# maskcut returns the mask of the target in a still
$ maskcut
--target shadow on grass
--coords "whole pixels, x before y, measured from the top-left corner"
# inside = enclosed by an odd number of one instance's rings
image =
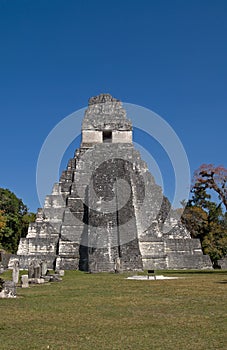
[[[227,284],[227,280],[224,280],[220,281],[214,283],[223,284]]]
[[[193,275],[200,274],[212,274],[223,275],[227,275],[227,270],[220,270],[215,269],[211,270],[164,270],[162,271],[160,270],[156,272],[161,272],[167,274],[182,274],[180,275],[189,274],[195,274]]]

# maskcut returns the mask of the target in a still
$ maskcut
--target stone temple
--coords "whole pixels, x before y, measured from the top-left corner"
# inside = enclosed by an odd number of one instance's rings
[[[145,163],[141,158],[139,152],[134,148],[132,140],[132,123],[127,117],[120,101],[107,94],[102,94],[91,98],[82,123],[82,140],[80,148],[76,150],[73,158],[69,160],[66,170],[62,174],[58,183],[53,186],[52,194],[46,196],[44,207],[38,210],[35,223],[30,224],[26,238],[21,238],[17,254],[22,268],[28,268],[29,263],[35,258],[47,261],[49,268],[62,269],[76,269],[93,272],[104,271],[119,271],[153,269],[191,269],[212,268],[209,256],[203,255],[199,239],[191,239],[189,232],[177,221],[168,216],[170,205],[167,199],[163,196],[161,188],[156,184]]]

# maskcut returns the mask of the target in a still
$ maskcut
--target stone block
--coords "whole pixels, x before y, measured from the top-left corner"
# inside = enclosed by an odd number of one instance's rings
[[[132,131],[121,131],[115,130],[114,132],[113,130],[112,141],[114,143],[131,143],[132,141]]]
[[[60,240],[59,245],[59,255],[62,257],[75,258],[79,258],[79,250],[80,244],[77,242],[72,242],[64,241]]]
[[[73,212],[82,212],[83,214],[84,210],[84,205],[82,200],[75,198],[69,197],[68,200],[68,206],[71,210]]]
[[[45,276],[47,272],[47,261],[41,261],[41,265],[40,263],[41,269],[41,276]]]
[[[0,292],[0,298],[15,298],[16,296],[16,284],[12,281],[3,281],[2,286]]]
[[[61,277],[63,277],[65,275],[65,271],[63,270],[57,270],[56,273]]]
[[[45,283],[45,279],[43,278],[29,278],[29,283],[32,284],[44,284]]]
[[[218,259],[218,264],[221,268],[222,269],[227,269],[227,257],[224,258],[219,260]]]
[[[17,284],[19,280],[19,260],[17,259],[15,259],[13,265],[12,279],[15,284]]]
[[[97,143],[101,143],[103,141],[102,136],[102,131],[85,130],[82,133],[82,143],[92,143],[90,144]]]
[[[62,257],[58,257],[56,261],[56,267],[57,269],[74,270],[78,270],[79,268],[79,257],[77,258]]]
[[[29,286],[29,282],[28,275],[22,275],[21,278],[21,287],[24,288],[28,288]]]

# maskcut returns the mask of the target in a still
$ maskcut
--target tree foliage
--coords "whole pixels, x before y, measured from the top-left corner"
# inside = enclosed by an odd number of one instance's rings
[[[208,214],[200,207],[191,205],[187,205],[183,214],[182,219],[183,224],[185,225],[191,234],[192,238],[199,238],[205,235],[207,231],[208,218]]]
[[[203,164],[194,174],[192,189],[191,188],[192,197],[189,201],[182,217],[182,221],[188,229],[193,237],[200,239],[204,253],[209,255],[215,267],[217,267],[218,260],[227,255],[227,215],[226,211],[227,205],[227,190],[226,186],[227,178],[227,169],[220,166],[216,167],[211,164]],[[212,190],[218,194],[219,202],[215,202],[211,200],[211,196]]]
[[[227,169],[226,169],[222,166],[218,166],[216,167],[212,164],[202,164],[199,169],[195,171],[194,176],[193,187],[192,191],[196,194],[196,193],[200,193],[200,197],[201,196],[203,192],[205,194],[208,188],[209,189],[215,191],[218,195],[220,200],[221,200],[225,207],[225,210],[227,210]]]
[[[34,220],[34,214],[28,212],[28,209],[21,199],[17,198],[14,193],[7,189],[0,188],[0,246],[9,252],[16,253],[20,237],[25,236],[28,228],[29,223]]]
[[[4,215],[4,211],[0,210],[0,232],[6,225],[6,217]]]

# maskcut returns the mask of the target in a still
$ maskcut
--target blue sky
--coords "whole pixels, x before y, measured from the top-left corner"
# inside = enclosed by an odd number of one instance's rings
[[[221,164],[226,167],[227,81],[227,2],[223,0],[215,1],[206,0],[175,1],[128,0],[102,1],[41,0],[33,1],[25,0],[15,1],[0,0],[0,104],[1,126],[0,148],[1,154],[0,186],[14,191],[33,212],[40,206],[36,192],[36,165],[39,152],[45,139],[54,126],[69,114],[87,105],[88,98],[103,92],[108,92],[125,102],[141,105],[152,110],[164,118],[177,133],[187,153],[192,173],[203,163]],[[163,175],[166,179],[166,194],[171,196],[172,186],[168,179],[168,167],[163,164]],[[159,155],[154,149],[155,159]]]

